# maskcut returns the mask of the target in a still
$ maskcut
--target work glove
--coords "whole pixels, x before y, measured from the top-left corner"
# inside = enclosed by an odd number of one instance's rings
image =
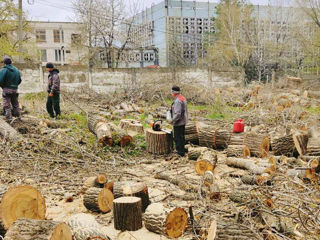
[[[50,92],[49,95],[49,97],[53,97],[53,92]]]

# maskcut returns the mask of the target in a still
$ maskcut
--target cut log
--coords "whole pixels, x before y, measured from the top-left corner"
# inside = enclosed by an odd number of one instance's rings
[[[253,159],[249,159],[233,158],[228,158],[226,162],[227,165],[231,167],[241,168],[244,169],[248,170],[252,173],[258,175],[264,174],[266,169],[271,167],[271,164],[267,162],[262,164],[260,164],[256,163]]]
[[[107,146],[112,146],[113,142],[112,136],[112,132],[108,124],[104,118],[99,117],[89,114],[88,117],[88,126],[89,130],[97,136],[98,143],[103,145],[104,146],[109,145]]]
[[[229,142],[230,142],[231,133],[232,132],[224,129],[217,129],[214,134],[213,143],[213,144],[214,149],[223,149],[227,148]]]
[[[199,145],[211,148],[218,149],[222,149],[226,148],[230,140],[231,135],[231,131],[226,130],[222,129],[216,129],[214,126],[210,125],[203,124],[199,124]]]
[[[103,188],[104,186],[107,182],[107,178],[106,174],[102,173],[101,173],[96,177],[95,182],[95,187],[98,187]]]
[[[120,145],[118,146],[124,147],[130,144],[133,140],[132,136],[129,135],[128,132],[118,127],[113,123],[112,122],[108,122],[107,125],[111,131],[112,132],[112,136],[113,142],[115,145]]]
[[[244,139],[244,145],[246,145],[249,149],[252,156],[260,157],[263,158],[267,156],[270,148],[269,137],[263,134],[258,134],[251,132],[247,133],[246,132]]]
[[[191,144],[199,145],[199,124],[196,122],[188,122],[185,128],[185,139],[186,143],[193,143]]]
[[[122,197],[114,200],[113,204],[113,208],[114,224],[115,229],[123,231],[134,231],[138,230],[142,228],[142,222],[141,199],[137,197]]]
[[[244,145],[244,133],[232,133],[230,137],[230,141],[229,141],[228,145]]]
[[[89,214],[81,213],[77,213],[79,214],[75,214],[68,218],[66,222],[70,228],[72,232],[74,239],[75,240],[82,240],[95,239],[96,236],[97,238],[98,239],[103,239],[105,240],[110,239],[104,234],[103,227],[103,226],[98,223],[93,215]]]
[[[300,156],[302,156],[306,153],[307,149],[308,139],[308,135],[306,134],[293,134],[293,140],[296,148]]]
[[[48,220],[23,219],[18,219],[20,220],[15,221],[6,234],[4,240],[28,240],[32,239],[41,240],[72,240],[72,234],[71,230],[67,224]]]
[[[221,199],[221,192],[219,186],[215,184],[212,184],[210,187],[210,199],[220,201]]]
[[[172,135],[162,131],[153,131],[152,129],[148,129],[146,132],[146,149],[149,153],[162,155],[163,154],[168,154],[172,152],[173,148],[173,142]]]
[[[203,153],[202,153],[200,157],[198,159],[195,165],[196,173],[203,176],[206,171],[210,171],[213,172],[217,162],[217,155],[215,152],[211,151],[207,151]]]
[[[124,130],[130,133],[130,132],[139,133],[141,134],[144,133],[144,129],[142,124],[138,121],[134,119],[122,119],[120,122],[119,127]]]
[[[127,196],[133,196],[141,198],[142,213],[143,212],[144,212],[147,207],[150,203],[148,191],[148,187],[147,187],[146,183],[142,182],[126,181],[122,182],[114,182],[113,186],[113,190],[115,199],[120,197]]]
[[[145,226],[149,231],[168,236],[171,238],[177,238],[181,236],[185,232],[188,222],[188,216],[186,212],[183,208],[172,208],[166,207],[161,203],[152,203],[147,209],[144,215]]]
[[[246,146],[244,145],[228,145],[227,150],[226,148],[227,152],[227,157],[246,157],[244,156],[248,155],[245,151]]]
[[[207,151],[209,149],[206,147],[189,147],[188,152],[188,159],[191,160],[197,160],[203,152]]]
[[[241,181],[245,184],[252,185],[271,185],[271,182],[267,176],[263,176],[249,175],[244,175],[241,177]]]
[[[213,177],[214,179],[212,171],[206,171],[204,174],[203,181],[204,179],[204,184],[207,186],[211,186],[209,185],[213,184]]]
[[[313,156],[320,156],[320,139],[318,138],[310,138],[308,141],[306,155]]]
[[[4,234],[15,221],[20,218],[34,219],[38,219],[42,220],[45,219],[46,209],[45,200],[41,194],[38,190],[31,186],[18,186],[16,187],[12,187],[7,190],[2,189],[0,195],[1,202],[0,207],[0,235],[4,236]]]
[[[274,154],[275,155],[282,155],[290,157],[297,155],[297,151],[294,142],[292,133],[291,135],[272,137],[271,140],[271,147]]]
[[[8,139],[13,142],[20,142],[24,140],[23,136],[19,133],[11,126],[6,121],[1,118],[0,119],[0,133],[4,138]]]
[[[230,194],[229,195],[230,200],[236,203],[244,203],[250,200],[251,196],[250,198],[250,193],[244,191],[242,192],[243,191],[235,191]]]
[[[85,207],[89,210],[96,212],[101,212],[106,213],[112,210],[112,203],[114,198],[112,192],[105,188],[98,188],[92,187],[94,188],[89,188],[86,192],[83,198],[83,202]]]

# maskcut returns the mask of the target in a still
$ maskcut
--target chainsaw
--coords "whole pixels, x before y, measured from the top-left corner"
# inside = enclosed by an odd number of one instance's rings
[[[162,126],[162,120],[157,120],[155,121],[150,124],[152,128],[153,131],[161,131],[165,132],[169,134],[172,134],[172,131],[163,129],[161,128]]]

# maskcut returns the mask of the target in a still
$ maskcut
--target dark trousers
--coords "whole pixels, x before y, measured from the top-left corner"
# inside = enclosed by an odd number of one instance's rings
[[[18,99],[19,95],[16,89],[5,89],[7,88],[3,89],[3,105],[4,113],[8,122],[12,120],[12,116],[20,118],[20,112],[19,103]]]
[[[181,126],[174,126],[174,139],[177,151],[180,156],[184,156],[185,154],[185,147],[184,149],[185,143],[185,125]]]
[[[57,116],[61,115],[60,106],[60,94],[58,93],[54,93],[52,97],[48,96],[46,106],[48,114],[49,112],[50,117],[55,118],[53,117]],[[55,111],[55,115],[54,113]]]

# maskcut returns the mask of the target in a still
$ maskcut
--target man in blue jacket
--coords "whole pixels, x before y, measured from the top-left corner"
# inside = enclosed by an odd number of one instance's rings
[[[12,116],[19,118],[20,118],[20,113],[18,97],[19,96],[18,91],[18,86],[20,85],[21,81],[21,77],[20,73],[17,68],[12,65],[12,61],[10,57],[6,56],[5,55],[3,62],[5,64],[4,66],[0,71],[0,87],[1,87],[3,91],[2,96],[3,94],[3,102],[5,114],[7,122],[11,122],[12,120]]]

